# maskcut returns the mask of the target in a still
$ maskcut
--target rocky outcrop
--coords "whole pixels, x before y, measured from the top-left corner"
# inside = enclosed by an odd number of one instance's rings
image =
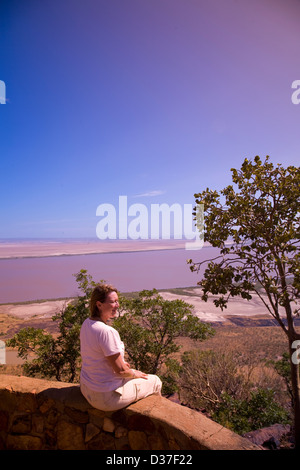
[[[137,402],[122,410],[114,412],[105,412],[92,408],[81,394],[79,386],[65,383],[5,375],[0,375],[0,449],[38,450],[42,449],[81,450],[178,450],[259,450],[258,446],[214,422],[200,413],[172,402],[165,398],[153,395]]]
[[[277,450],[281,448],[292,448],[293,444],[291,433],[291,425],[274,424],[274,425],[253,431],[247,433],[243,436],[245,437],[255,444],[269,450]]]

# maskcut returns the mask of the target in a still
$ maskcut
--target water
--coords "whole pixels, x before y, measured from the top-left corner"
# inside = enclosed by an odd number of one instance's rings
[[[0,303],[4,303],[43,299],[51,299],[63,297],[70,297],[78,295],[77,284],[73,275],[81,269],[87,269],[88,273],[92,275],[94,281],[104,280],[115,285],[122,292],[138,291],[143,289],[184,287],[195,286],[200,278],[200,274],[192,273],[185,261],[189,258],[198,261],[214,256],[216,252],[214,248],[206,247],[196,251],[186,251],[185,249],[114,253],[34,258],[6,259],[0,260]]]

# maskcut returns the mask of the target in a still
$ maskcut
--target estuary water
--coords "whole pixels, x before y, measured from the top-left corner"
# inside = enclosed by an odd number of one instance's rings
[[[116,286],[120,292],[129,292],[155,288],[159,289],[195,286],[201,277],[201,273],[197,274],[191,272],[186,260],[191,257],[195,261],[205,260],[216,255],[216,250],[211,247],[204,247],[200,250],[190,251],[179,249],[127,252],[80,255],[39,257],[7,259],[0,259],[0,303],[18,302],[43,299],[51,299],[76,296],[78,292],[74,274],[85,268],[95,281],[104,280]]]

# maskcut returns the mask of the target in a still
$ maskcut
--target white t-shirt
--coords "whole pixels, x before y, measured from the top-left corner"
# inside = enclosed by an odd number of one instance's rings
[[[106,357],[120,352],[124,360],[124,344],[121,340],[118,332],[112,327],[100,321],[96,321],[89,318],[83,322],[80,333],[80,347],[82,362],[80,381],[93,391],[105,392],[115,390],[123,384],[123,379],[114,372]]]

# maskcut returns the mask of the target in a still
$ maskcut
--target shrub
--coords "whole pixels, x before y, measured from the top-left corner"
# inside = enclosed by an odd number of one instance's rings
[[[238,434],[242,434],[277,423],[285,424],[289,422],[289,417],[287,411],[276,402],[275,394],[272,389],[260,389],[262,388],[250,392],[250,399],[239,400],[232,397],[227,394],[223,395],[219,405],[216,410],[212,415],[213,419],[223,425],[231,429]]]
[[[227,352],[221,353],[216,353],[212,351],[194,351],[185,353],[182,357],[182,365],[179,375],[178,384],[180,391],[180,398],[193,408],[204,409],[209,413],[214,420],[240,434],[276,423],[286,424],[289,420],[288,412],[277,402],[275,390],[269,388],[255,387],[248,377],[243,374],[240,369],[237,356]]]

